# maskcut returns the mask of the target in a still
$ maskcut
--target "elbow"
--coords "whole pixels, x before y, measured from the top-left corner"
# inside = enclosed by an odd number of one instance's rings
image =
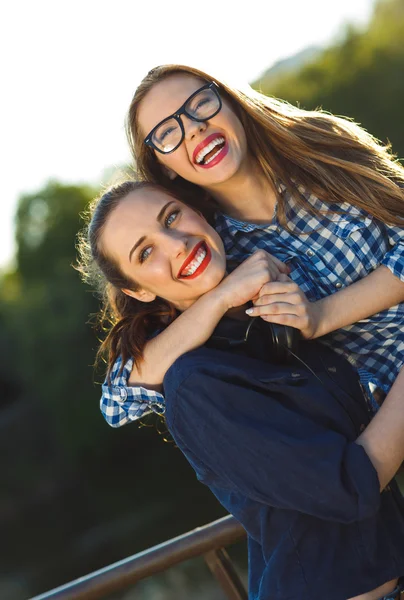
[[[375,517],[380,507],[380,486],[377,472],[363,448],[355,443],[346,443],[341,449],[333,463],[330,461],[326,472],[320,473],[313,468],[315,478],[309,480],[310,485],[305,489],[309,491],[309,496],[305,498],[306,506],[313,507],[313,516],[322,519],[347,525]]]

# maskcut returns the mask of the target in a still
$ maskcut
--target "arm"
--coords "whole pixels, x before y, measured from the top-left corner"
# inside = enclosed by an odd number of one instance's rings
[[[389,393],[385,399],[382,406],[365,430],[357,440],[357,444],[362,445],[377,471],[381,489],[385,487],[395,475],[404,459],[404,369],[402,369],[399,374]]]
[[[180,449],[190,458],[197,457],[201,467],[199,471],[204,481],[241,494],[255,501],[275,507],[302,512],[326,520],[349,523],[371,517],[377,512],[380,500],[379,483],[376,471],[363,447],[346,438],[344,431],[352,435],[351,424],[347,427],[345,414],[339,417],[341,425],[337,430],[328,428],[322,420],[309,416],[296,408],[297,403],[280,400],[283,395],[291,400],[297,394],[309,404],[311,395],[324,396],[323,402],[335,402],[315,377],[293,389],[279,377],[276,368],[254,366],[243,358],[228,355],[200,349],[179,359],[168,372],[164,381],[167,398],[166,420],[169,428]]]
[[[398,279],[386,266],[382,265],[362,279],[335,293],[314,303],[317,326],[310,337],[316,338],[380,312],[404,301],[404,282]]]
[[[144,359],[139,369],[134,364],[128,381],[129,385],[140,385],[150,389],[161,390],[164,375],[173,362],[184,353],[202,345],[212,334],[215,327],[228,308],[225,298],[220,294],[220,290],[216,288],[200,298],[193,305],[180,315],[164,330],[146,344],[144,351]]]
[[[180,355],[204,343],[211,334],[218,321],[229,308],[241,305],[257,294],[263,283],[290,270],[282,262],[263,251],[258,251],[245,261],[215,289],[206,294],[162,332],[147,343],[145,351],[145,360],[140,371],[134,366],[133,359],[129,359],[122,369],[122,361],[119,356],[108,378],[103,382],[100,406],[102,415],[110,426],[119,427],[141,418],[151,412],[163,412],[165,403],[164,397],[160,392],[165,372]]]
[[[262,287],[259,297],[254,303],[254,307],[247,312],[252,316],[260,316],[267,321],[291,326],[299,329],[305,339],[314,339],[368,317],[398,304],[404,301],[404,283],[385,266],[381,265],[366,277],[333,294],[315,302],[309,302],[304,293],[295,283],[290,280],[285,282],[277,281],[270,282]]]
[[[351,324],[389,308],[404,301],[404,227],[393,225],[382,225],[391,248],[384,256],[380,266],[365,277],[333,295],[314,303],[317,307],[319,325],[311,337],[317,337]]]
[[[160,391],[165,373],[180,355],[200,346],[208,340],[217,324],[227,311],[234,307],[241,306],[257,295],[263,284],[280,276],[281,272],[285,273],[289,271],[288,267],[262,250],[254,253],[238,267],[215,288],[207,293],[199,299],[162,332],[147,343],[144,352],[144,360],[138,370],[134,364],[129,379],[129,385],[139,385],[149,389]]]
[[[384,238],[389,241],[390,249],[384,256],[379,266],[366,276],[343,289],[327,297],[315,302],[308,302],[303,292],[293,283],[278,285],[276,281],[262,287],[258,300],[254,303],[257,308],[251,315],[256,316],[261,316],[268,321],[292,326],[301,330],[303,337],[310,339],[316,338],[369,317],[398,304],[404,301],[404,227],[379,224],[384,230]]]

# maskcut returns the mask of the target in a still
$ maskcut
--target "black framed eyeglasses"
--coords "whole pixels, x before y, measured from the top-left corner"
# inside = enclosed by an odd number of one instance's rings
[[[222,102],[219,93],[219,87],[214,81],[205,85],[193,93],[175,113],[166,118],[156,125],[144,139],[144,143],[161,153],[166,154],[173,152],[180,146],[185,136],[185,132],[183,123],[180,117],[184,114],[190,119],[199,122],[204,122],[214,117],[222,109]]]

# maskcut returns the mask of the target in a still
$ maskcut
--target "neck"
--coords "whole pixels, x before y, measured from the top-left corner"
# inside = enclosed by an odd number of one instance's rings
[[[257,223],[266,223],[272,221],[277,199],[277,194],[275,189],[267,177],[256,168],[250,168],[242,172],[236,174],[228,180],[222,183],[208,188],[209,193],[215,198],[219,205],[221,210],[226,214],[237,219]]]

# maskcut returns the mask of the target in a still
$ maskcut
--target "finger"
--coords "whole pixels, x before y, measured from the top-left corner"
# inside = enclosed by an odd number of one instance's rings
[[[263,249],[259,249],[254,252],[245,262],[250,261],[259,261],[266,260],[267,264],[271,264],[276,267],[276,271],[285,274],[289,274],[291,270],[289,266],[276,257],[271,255]]]
[[[266,295],[281,294],[295,292],[299,290],[298,286],[294,282],[288,281],[281,281],[277,280],[275,281],[271,281],[263,285],[260,290],[259,296]],[[284,275],[281,277],[285,277]]]
[[[277,303],[261,305],[256,305],[246,310],[246,313],[251,316],[257,317],[258,316],[262,316],[286,314],[294,314],[300,317],[300,310],[297,310],[295,305],[290,303],[282,302],[277,302]]]
[[[268,255],[270,256],[270,258],[278,268],[280,272],[286,274],[286,275],[289,274],[291,270],[289,266],[276,257],[272,255]]]
[[[263,294],[265,295],[258,294],[258,298],[253,301],[255,306],[259,306],[270,305],[274,307],[280,303],[285,303],[290,305],[294,305],[295,307],[299,307],[299,311],[307,311],[307,303],[303,302],[301,296],[295,293],[288,293],[286,292],[282,294]]]

